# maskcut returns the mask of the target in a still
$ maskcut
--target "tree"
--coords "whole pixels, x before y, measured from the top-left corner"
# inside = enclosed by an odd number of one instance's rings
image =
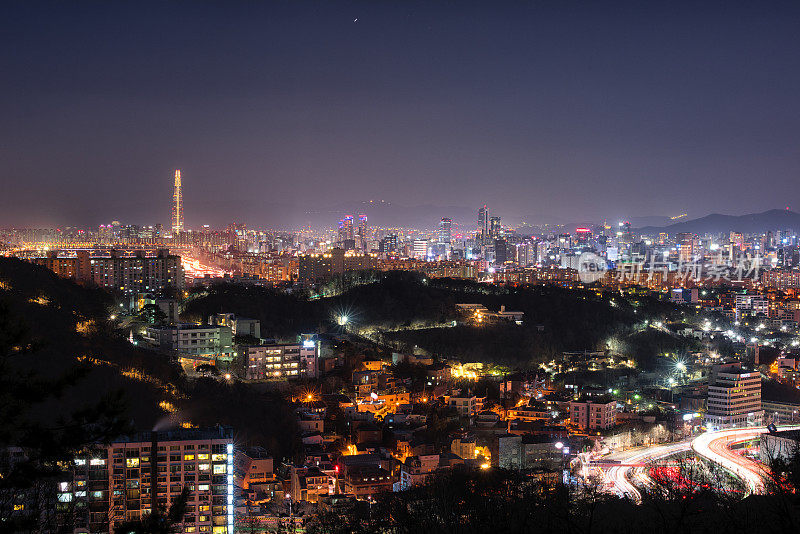
[[[59,416],[53,422],[42,422],[36,414],[38,409],[49,401],[58,400],[69,387],[80,381],[89,372],[85,364],[74,365],[53,379],[32,371],[21,371],[21,359],[35,357],[41,345],[31,339],[25,326],[13,317],[7,305],[0,301],[0,452],[0,525],[9,531],[50,531],[68,515],[69,510],[63,510],[60,517],[53,513],[56,509],[56,482],[63,479],[63,466],[67,464],[89,443],[104,443],[130,429],[123,416],[125,409],[121,392],[116,392],[76,410]]]

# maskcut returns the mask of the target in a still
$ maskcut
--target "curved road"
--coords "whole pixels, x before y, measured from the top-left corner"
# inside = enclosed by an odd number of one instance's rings
[[[748,493],[761,493],[764,488],[763,478],[766,470],[763,465],[731,450],[730,447],[735,443],[749,440],[767,432],[766,427],[750,427],[748,428],[730,429],[704,433],[692,441],[692,448],[695,453],[719,465],[745,482],[748,488]],[[780,430],[797,429],[798,425],[792,426],[780,426]]]
[[[606,481],[612,484],[615,493],[622,497],[627,497],[637,502],[641,502],[641,494],[637,487],[630,480],[631,474],[639,484],[645,486],[650,484],[650,479],[645,468],[635,464],[645,464],[654,462],[679,453],[690,451],[690,441],[673,443],[626,451],[609,455],[603,460],[618,460],[622,465],[612,465],[604,470]]]
[[[651,482],[647,469],[639,464],[648,464],[682,452],[693,450],[696,454],[717,464],[745,482],[748,488],[748,493],[758,493],[764,490],[763,479],[764,467],[759,463],[732,451],[730,447],[736,443],[749,440],[767,432],[766,427],[749,427],[706,432],[692,440],[664,445],[660,445],[613,453],[591,464],[601,466],[604,473],[605,481],[611,485],[613,492],[622,497],[627,497],[637,502],[641,502],[641,493],[637,486],[648,486]],[[795,429],[800,427],[796,425],[778,427],[782,430]],[[619,461],[619,466],[611,463]]]

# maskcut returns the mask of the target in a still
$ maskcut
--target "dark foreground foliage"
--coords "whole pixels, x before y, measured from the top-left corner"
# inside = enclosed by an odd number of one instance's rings
[[[380,495],[372,505],[364,503],[322,512],[307,526],[310,534],[386,533],[399,534],[424,532],[449,534],[508,533],[664,533],[771,533],[796,532],[800,522],[800,503],[794,493],[772,492],[768,495],[742,498],[741,493],[720,491],[699,485],[693,488],[663,483],[644,494],[642,504],[601,492],[599,485],[593,483],[580,488],[560,484],[544,485],[523,474],[498,470],[476,471],[457,470],[405,491]]]

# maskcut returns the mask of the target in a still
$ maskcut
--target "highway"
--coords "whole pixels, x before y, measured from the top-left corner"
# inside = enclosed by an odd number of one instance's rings
[[[603,458],[600,462],[608,462],[619,461],[620,465],[607,464],[604,468],[605,481],[610,484],[613,492],[620,496],[629,498],[636,502],[641,502],[641,491],[630,481],[632,476],[640,487],[651,484],[646,465],[683,452],[688,452],[691,448],[691,442],[687,441],[634,449],[611,454]]]
[[[763,477],[765,473],[764,466],[757,462],[741,455],[731,450],[731,446],[736,443],[746,441],[767,432],[766,427],[750,427],[709,432],[705,432],[692,441],[692,449],[697,455],[707,459],[719,465],[745,482],[749,493],[761,493],[764,489]],[[799,426],[780,426],[780,430],[795,429]]]
[[[763,477],[765,473],[764,468],[761,464],[730,449],[734,444],[750,440],[766,432],[766,427],[748,427],[706,432],[693,439],[664,445],[658,445],[613,453],[601,458],[596,458],[589,462],[590,467],[600,468],[610,491],[620,496],[629,498],[636,502],[641,502],[641,493],[638,487],[647,487],[652,483],[647,465],[677,454],[690,451],[722,467],[746,483],[748,490],[747,494],[763,492],[764,488]],[[781,426],[781,430],[800,428],[800,426]]]

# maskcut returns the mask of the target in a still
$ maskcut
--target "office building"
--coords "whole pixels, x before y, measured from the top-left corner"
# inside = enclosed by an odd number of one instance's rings
[[[424,239],[416,239],[413,243],[413,256],[418,259],[427,259],[428,251],[428,240]]]
[[[442,218],[439,224],[438,239],[438,243],[441,245],[449,245],[451,242],[451,236],[452,220],[449,218]]]
[[[489,229],[489,238],[494,240],[500,237],[501,233],[501,217],[496,216],[490,218]]]
[[[479,245],[485,244],[489,237],[489,214],[486,204],[483,207],[479,209],[478,214],[477,228],[476,239]]]
[[[707,409],[705,418],[706,426],[716,429],[743,426],[760,425],[763,419],[763,413],[761,403],[761,378],[759,372],[749,372],[742,369],[740,363],[735,363],[713,365],[709,378]]]

